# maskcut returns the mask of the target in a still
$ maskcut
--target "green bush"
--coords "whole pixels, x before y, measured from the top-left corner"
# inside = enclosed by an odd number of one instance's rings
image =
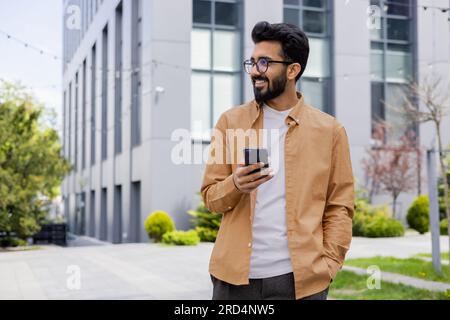
[[[367,223],[370,216],[359,210],[358,209],[358,204],[356,204],[356,208],[354,216],[352,221],[353,225],[352,230],[353,236],[364,236],[364,228]]]
[[[195,230],[190,230],[188,231],[173,231],[165,233],[162,238],[162,242],[167,244],[184,245],[197,245],[200,240],[199,236]]]
[[[442,221],[441,219],[440,226],[440,234],[443,235],[448,235],[448,219],[443,219]]]
[[[8,247],[27,246],[28,244],[28,242],[22,239],[15,237],[7,236],[9,237],[1,238],[0,241],[0,247],[4,247],[2,248]]]
[[[367,200],[368,199],[361,199],[357,198],[356,200],[355,198],[355,211],[354,216],[352,222],[352,232],[353,236],[364,236],[364,227],[367,223],[367,221],[371,212],[370,211],[370,205]]]
[[[440,220],[442,220],[447,218],[446,213],[444,197],[444,181],[445,181],[442,176],[439,176],[438,181],[438,199],[440,216]],[[446,170],[446,176],[448,185],[450,185],[450,153],[447,153],[444,163],[447,169]],[[448,196],[448,200],[450,201],[450,193]],[[450,149],[450,142],[447,148],[448,149]]]
[[[198,207],[194,210],[189,210],[187,213],[193,217],[191,220],[193,226],[196,230],[200,237],[201,241],[215,242],[216,236],[221,224],[222,214],[219,214],[211,212],[206,208],[203,201],[201,201]]]
[[[375,206],[371,205],[366,199],[357,199],[355,202],[355,212],[352,223],[353,223],[352,231],[354,236],[371,237],[395,237],[404,235],[404,228],[400,221],[390,218],[390,210],[387,205]]]
[[[429,203],[428,196],[422,195],[415,199],[409,208],[407,214],[407,221],[410,227],[416,230],[421,234],[426,233],[429,229]]]
[[[373,238],[380,237],[398,237],[404,235],[404,228],[403,224],[399,221],[382,215],[377,215],[379,216],[372,217],[369,221],[364,228],[364,236]]]
[[[438,199],[439,211],[440,220],[445,219],[446,217],[446,213],[444,197],[444,184],[442,183],[438,186],[438,191],[439,195]],[[449,193],[449,204],[450,202],[450,191]],[[450,171],[448,174],[449,178],[450,176]],[[442,181],[442,179],[440,180]]]
[[[173,221],[167,213],[163,211],[155,211],[148,216],[144,222],[145,228],[150,239],[154,239],[157,243],[161,241],[164,234],[175,230],[175,226]]]
[[[218,231],[210,228],[204,227],[196,227],[195,230],[197,233],[200,239],[200,241],[205,242],[215,242],[217,235]]]

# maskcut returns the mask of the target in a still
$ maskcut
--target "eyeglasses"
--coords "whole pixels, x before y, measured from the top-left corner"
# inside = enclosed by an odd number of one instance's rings
[[[266,58],[261,58],[256,62],[252,59],[245,60],[243,63],[244,68],[246,72],[250,74],[252,69],[255,64],[256,68],[259,73],[264,73],[266,72],[268,68],[270,63],[281,63],[287,65],[294,63],[295,62],[287,61],[280,61],[270,60]]]

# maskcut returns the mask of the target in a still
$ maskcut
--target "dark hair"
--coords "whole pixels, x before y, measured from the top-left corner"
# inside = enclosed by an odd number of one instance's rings
[[[301,64],[301,72],[297,75],[296,80],[297,81],[305,71],[309,55],[309,42],[307,36],[300,28],[293,24],[283,23],[271,24],[265,21],[257,22],[252,31],[252,39],[255,44],[264,41],[279,41],[282,47],[282,55],[285,59]]]

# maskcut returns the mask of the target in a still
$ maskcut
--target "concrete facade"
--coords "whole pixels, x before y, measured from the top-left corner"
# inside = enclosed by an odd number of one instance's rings
[[[141,85],[140,94],[140,143],[132,145],[133,118],[133,84],[134,54],[132,49],[133,7],[137,0],[110,0],[100,1],[66,0],[64,8],[65,48],[64,55],[66,60],[63,77],[64,99],[64,154],[76,167],[65,179],[62,186],[65,207],[64,211],[72,232],[91,236],[114,243],[148,241],[143,225],[148,214],[155,210],[164,210],[172,216],[178,229],[190,228],[190,217],[185,211],[196,207],[200,199],[196,194],[200,188],[204,164],[174,164],[171,158],[172,151],[177,142],[171,140],[172,133],[179,128],[189,129],[191,125],[191,38],[193,1],[189,0],[141,0],[141,59],[139,65]],[[371,76],[370,31],[366,26],[367,10],[371,0],[335,1],[331,8],[331,98],[334,115],[346,128],[350,140],[354,174],[360,182],[365,179],[360,163],[371,140]],[[431,69],[437,70],[448,79],[450,74],[450,30],[449,15],[436,10],[421,10],[420,5],[450,7],[447,0],[417,0],[417,34],[413,42],[418,75],[424,74]],[[283,0],[245,0],[239,3],[244,25],[241,30],[243,56],[249,57],[253,47],[250,35],[254,24],[259,21],[281,22],[283,18]],[[121,3],[122,26],[121,77],[116,74],[117,6]],[[81,7],[81,30],[67,30],[67,20],[72,12],[67,10],[73,5]],[[429,146],[435,133],[431,125],[424,125],[419,129],[423,146]],[[243,73],[243,102],[254,98],[250,83]],[[116,83],[121,83],[120,121],[115,117]],[[414,194],[401,196],[402,216]],[[121,127],[120,152],[116,152],[115,145],[118,123]],[[450,126],[448,119],[443,129],[446,144],[450,143]],[[104,51],[107,55],[106,86],[102,81]],[[102,133],[106,138],[107,157],[102,160]],[[102,127],[102,107],[104,103],[107,110],[106,127]],[[192,141],[192,146],[204,150],[209,143]],[[102,32],[108,25],[108,42],[103,41]],[[95,145],[92,147],[91,131],[95,133]],[[91,164],[91,148],[95,155],[95,161]],[[377,201],[389,201],[387,197],[380,196]],[[92,49],[95,43],[95,64]],[[106,51],[102,48],[106,42],[108,47]],[[75,82],[78,73],[78,90]]]

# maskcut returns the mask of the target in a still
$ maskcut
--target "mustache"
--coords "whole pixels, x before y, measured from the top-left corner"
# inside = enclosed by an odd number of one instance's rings
[[[254,82],[259,80],[263,81],[267,81],[268,83],[268,78],[262,76],[258,76],[256,77],[252,77],[252,81]]]

